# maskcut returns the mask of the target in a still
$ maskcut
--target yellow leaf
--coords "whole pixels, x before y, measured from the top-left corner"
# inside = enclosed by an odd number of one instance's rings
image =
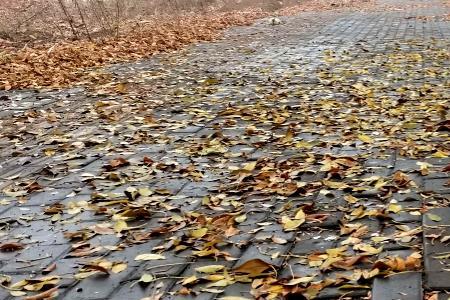
[[[316,276],[311,276],[307,277],[303,277],[292,279],[284,285],[295,285],[303,283],[308,283],[312,281],[315,277]]]
[[[125,263],[117,263],[119,264],[115,264],[112,268],[111,271],[114,273],[119,273],[123,271],[127,268],[127,264]]]
[[[148,283],[153,281],[154,280],[154,276],[150,274],[144,273],[139,280],[141,282]]]
[[[305,221],[306,217],[306,216],[302,209],[299,209],[294,217],[295,220],[301,220]]]
[[[86,272],[81,272],[77,274],[74,275],[74,278],[80,280],[84,279],[96,274],[101,273],[98,271],[90,271]]]
[[[430,173],[429,171],[429,167],[431,167],[434,165],[424,162],[416,162],[417,165],[420,166],[420,171],[421,175],[425,176],[429,174]]]
[[[334,189],[343,189],[348,187],[348,185],[346,183],[342,182],[338,182],[326,180],[323,180],[323,184],[328,187]]]
[[[13,290],[9,292],[11,293],[10,294],[15,297],[21,297],[27,295],[26,292],[21,291],[17,291]]]
[[[227,278],[223,275],[213,274],[207,276],[203,278],[207,279],[205,280],[213,281],[217,281]]]
[[[370,286],[365,285],[349,284],[345,284],[340,286],[339,285],[338,289],[370,289]]]
[[[214,282],[208,284],[207,287],[225,287],[230,285],[234,283],[234,281],[229,279],[225,279],[221,280]]]
[[[335,248],[331,248],[326,250],[326,253],[331,257],[338,257],[342,255],[343,253],[347,251],[348,247],[349,246],[340,246],[342,247]]]
[[[390,203],[387,209],[388,212],[397,213],[401,211],[402,210],[402,206],[398,204],[391,203],[391,205]]]
[[[391,239],[390,237],[378,236],[374,236],[376,237],[372,237],[371,240],[376,243],[380,243]]]
[[[136,256],[135,260],[137,261],[142,260],[161,260],[165,259],[165,256],[158,254],[146,253],[148,254],[141,254],[137,256]]]
[[[118,233],[119,233],[124,230],[128,229],[128,226],[126,222],[122,220],[120,220],[116,222],[114,226],[114,230]]]
[[[445,152],[439,150],[433,154],[432,157],[439,158],[447,158],[448,156],[449,155]]]
[[[366,254],[372,255],[379,254],[383,249],[383,247],[375,248],[374,247],[367,244],[361,243],[363,244],[358,244],[353,247],[354,250],[358,250],[363,252]]]
[[[314,146],[310,143],[306,141],[300,141],[296,143],[295,146],[297,148],[305,148],[309,149],[313,147]]]
[[[138,191],[140,195],[146,197],[152,195],[154,192],[148,188],[139,188]]]
[[[190,236],[194,238],[200,238],[206,235],[206,234],[208,230],[207,228],[201,228],[193,230],[190,232]]]
[[[253,171],[255,169],[257,162],[255,161],[251,162],[250,162],[244,165],[242,169],[243,170],[249,172]]]
[[[224,266],[222,265],[209,265],[207,266],[199,267],[195,269],[196,271],[201,273],[205,273],[209,274],[210,273],[214,273],[224,269]]]
[[[28,283],[28,281],[26,280],[21,280],[17,282],[10,286],[9,288],[14,290],[16,289],[20,289],[27,285]]]
[[[364,134],[359,134],[358,137],[358,139],[365,143],[372,143],[375,141],[372,138]]]
[[[283,144],[284,143],[288,143],[292,142],[294,136],[294,132],[292,128],[290,126],[287,130],[286,134],[285,135],[282,139]]]
[[[53,156],[56,152],[56,150],[51,148],[46,148],[48,149],[44,149],[44,154],[47,156]]]
[[[305,222],[304,218],[303,220],[292,220],[288,217],[287,216],[283,216],[281,221],[283,226],[283,229],[286,231],[290,231],[294,230],[304,223]]]
[[[355,197],[351,195],[346,195],[345,197],[344,195],[344,200],[345,200],[349,203],[353,204],[357,202],[358,202],[358,198]]]
[[[429,219],[433,221],[438,222],[442,220],[443,219],[439,216],[435,214],[428,213],[426,214]]]
[[[198,278],[194,275],[192,276],[191,276],[187,278],[186,278],[180,283],[183,285],[187,285],[192,283],[196,281],[197,279]]]
[[[245,221],[247,218],[246,214],[241,215],[234,218],[236,219],[234,219],[237,223],[241,223]]]

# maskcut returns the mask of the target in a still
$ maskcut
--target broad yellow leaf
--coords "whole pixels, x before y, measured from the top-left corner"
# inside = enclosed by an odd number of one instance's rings
[[[401,211],[402,210],[402,206],[398,204],[391,203],[391,205],[390,203],[387,209],[388,212],[397,213]]]
[[[141,282],[148,283],[153,281],[154,280],[154,276],[150,274],[144,273],[139,280]]]
[[[433,166],[434,165],[424,162],[416,162],[417,165],[420,166],[420,171],[421,175],[425,176],[429,174],[430,173],[429,168]]]
[[[194,238],[200,238],[206,235],[206,234],[208,230],[207,228],[201,228],[193,230],[190,232],[190,236]]]
[[[344,195],[344,200],[345,200],[349,203],[353,204],[357,202],[358,202],[359,199],[351,195],[346,195],[345,197]]]
[[[10,290],[10,294],[15,297],[21,297],[27,295],[27,293],[22,291],[18,291],[12,290],[11,292]]]
[[[433,154],[432,157],[439,158],[446,158],[448,157],[448,153],[438,150],[438,151]]]
[[[288,217],[287,216],[283,216],[281,221],[282,223],[283,229],[286,231],[290,231],[294,230],[304,223],[305,221],[304,219],[298,220],[292,220]]]
[[[297,148],[305,148],[309,149],[313,147],[313,144],[310,143],[306,141],[300,141],[295,144],[296,149]]]
[[[366,254],[373,255],[381,253],[381,252],[383,249],[383,247],[375,248],[373,246],[366,244],[362,243],[354,246],[353,249],[356,250],[363,251],[365,255]]]
[[[74,275],[74,278],[80,280],[87,278],[93,275],[98,274],[101,272],[99,271],[94,270],[94,271],[81,272],[77,274]]]
[[[136,256],[135,260],[137,261],[142,260],[146,261],[147,260],[161,260],[165,259],[165,256],[158,254],[146,253],[148,254],[141,254],[137,256]]]
[[[295,215],[294,218],[296,220],[301,220],[305,221],[306,217],[306,216],[302,209],[299,209]]]
[[[120,220],[116,222],[114,226],[114,230],[118,233],[119,233],[124,230],[128,229],[128,226],[126,222],[122,220]]]
[[[255,169],[257,162],[255,161],[251,162],[250,162],[244,165],[242,169],[243,170],[249,172],[253,171]]]
[[[117,263],[119,264],[115,264],[112,268],[111,271],[114,273],[119,273],[123,271],[127,268],[127,264],[125,263]]]
[[[234,283],[234,281],[229,279],[225,279],[221,280],[214,282],[208,284],[207,287],[225,287],[230,285]]]
[[[241,215],[234,218],[236,219],[234,219],[237,223],[241,223],[245,221],[247,218],[246,214]]]
[[[358,139],[365,143],[372,143],[375,141],[372,138],[364,134],[359,134],[358,137]]]
[[[442,220],[443,219],[439,216],[435,214],[428,213],[426,214],[429,219],[433,221],[438,222]]]
[[[210,273],[214,273],[224,269],[224,266],[222,265],[209,265],[207,266],[199,267],[195,269],[196,271],[201,273],[205,273],[209,274]]]
[[[191,276],[187,278],[186,278],[180,283],[183,285],[187,285],[192,283],[196,281],[197,281],[197,277],[194,275],[192,276]]]
[[[292,279],[284,285],[295,285],[303,283],[308,283],[314,280],[315,276],[310,276],[306,277],[303,277]]]

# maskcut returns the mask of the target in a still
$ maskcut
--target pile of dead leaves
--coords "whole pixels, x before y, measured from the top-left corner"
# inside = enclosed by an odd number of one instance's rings
[[[49,87],[56,88],[76,84],[99,83],[104,82],[110,78],[109,74],[95,69],[99,67],[114,63],[139,59],[148,57],[157,53],[176,50],[198,41],[208,41],[218,37],[220,31],[232,26],[249,25],[255,20],[270,15],[260,9],[250,9],[243,11],[235,11],[223,13],[191,14],[176,17],[170,16],[160,17],[146,21],[129,21],[123,34],[119,38],[113,37],[101,40],[91,41],[61,41],[57,43],[28,46],[18,49],[6,40],[0,40],[0,90],[7,90],[21,88],[28,88]],[[310,0],[295,6],[286,7],[274,13],[278,15],[293,15],[306,11],[319,11],[346,8],[359,9],[370,6],[373,0],[338,0],[334,1]]]
[[[40,45],[33,47],[25,47],[17,51],[6,50],[0,51],[0,89],[25,88],[44,86],[59,87],[86,81],[98,81],[107,78],[106,74],[86,71],[86,69],[127,60],[133,60],[150,56],[159,52],[173,51],[196,41],[210,40],[217,37],[219,31],[232,26],[249,24],[255,19],[266,15],[259,10],[251,10],[243,12],[221,13],[206,15],[188,15],[172,19],[167,18],[154,20],[138,24],[138,28],[118,38],[111,38],[101,41],[92,42],[88,41],[81,41],[63,42],[51,45]]]

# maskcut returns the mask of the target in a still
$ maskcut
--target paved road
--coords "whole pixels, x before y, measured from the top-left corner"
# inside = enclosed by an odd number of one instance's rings
[[[55,263],[46,276],[59,276],[42,289],[59,285],[59,299],[139,299],[152,296],[167,299],[213,299],[230,296],[264,299],[290,293],[296,298],[357,299],[419,299],[440,293],[439,299],[446,299],[445,290],[450,290],[449,261],[449,175],[449,89],[450,9],[439,1],[380,0],[375,7],[361,11],[310,12],[282,18],[284,24],[270,27],[264,19],[252,26],[230,29],[220,41],[195,45],[186,50],[130,64],[117,65],[103,71],[111,74],[112,82],[93,89],[78,87],[61,91],[17,91],[0,94],[0,186],[2,190],[0,210],[1,233],[0,273],[11,277],[12,282],[44,276],[41,271]],[[262,271],[250,275],[235,268],[256,260]],[[195,269],[210,265],[224,266],[209,277]],[[5,289],[0,290],[0,299],[15,298]],[[137,283],[144,273],[149,284]],[[141,254],[152,254],[144,260],[134,259]],[[24,289],[20,284],[13,293],[19,295]],[[301,282],[288,282],[293,278],[303,278]]]

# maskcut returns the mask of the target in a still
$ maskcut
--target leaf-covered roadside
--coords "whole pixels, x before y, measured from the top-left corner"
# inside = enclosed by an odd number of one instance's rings
[[[63,42],[49,45],[39,45],[32,47],[25,47],[17,51],[0,51],[0,89],[40,87],[44,86],[61,87],[76,83],[91,83],[106,82],[109,78],[107,74],[89,68],[97,67],[128,60],[135,60],[147,57],[159,52],[173,51],[196,41],[206,41],[217,37],[219,31],[232,26],[250,24],[254,19],[266,15],[260,11],[247,11],[249,12],[218,13],[207,15],[188,15],[175,20],[165,19],[152,20],[138,25],[143,27],[118,38],[108,38],[104,40],[95,42],[85,41]]]
[[[166,61],[125,65],[128,75],[119,69],[120,81],[109,82],[79,100],[76,94],[54,94],[61,102],[14,115],[1,123],[4,169],[13,164],[2,176],[1,220],[2,228],[0,252],[9,263],[0,265],[1,283],[8,295],[43,300],[59,294],[67,299],[81,298],[114,286],[104,298],[123,299],[132,292],[133,299],[214,299],[233,300],[254,299],[368,298],[374,280],[402,273],[421,273],[423,268],[422,240],[448,245],[450,233],[442,223],[445,217],[433,209],[448,207],[449,141],[449,70],[445,67],[450,58],[448,40],[389,41],[375,51],[375,44],[361,42],[349,48],[326,44],[324,51],[306,53],[295,38],[280,61],[273,62],[264,50],[274,44],[267,35],[244,36],[245,44],[237,39],[195,48],[189,53],[169,55]],[[449,253],[436,253],[435,257],[444,265],[448,263]],[[423,219],[436,231],[424,235]],[[299,34],[296,23],[285,25]]]
[[[272,15],[293,15],[300,12],[342,9],[357,9],[371,7],[372,1],[368,0],[336,1],[309,0],[298,5],[284,8],[276,12],[270,13],[257,8],[242,11],[220,12],[212,12],[200,14],[193,13],[184,15],[168,16],[162,16],[144,21],[128,21],[124,26],[124,33],[117,37],[112,37],[91,41],[86,40],[64,41],[45,44],[27,45],[20,47],[0,47],[0,90],[47,87],[55,88],[68,86],[76,84],[95,84],[108,82],[112,75],[97,68],[118,62],[138,60],[162,52],[174,51],[199,41],[209,41],[217,38],[221,31],[232,26],[249,25],[258,19]]]
[[[82,136],[53,133],[52,139],[39,133],[35,138],[47,140],[37,158],[50,158],[53,162],[36,175],[9,175],[16,183],[2,190],[8,196],[26,205],[33,193],[61,183],[71,173],[87,185],[53,204],[42,207],[43,216],[29,216],[7,221],[12,231],[0,247],[2,251],[12,253],[24,251],[32,247],[33,237],[22,237],[16,233],[28,222],[45,222],[55,232],[62,232],[72,245],[60,263],[43,267],[44,277],[17,281],[6,276],[1,279],[12,295],[27,295],[31,292],[53,294],[60,281],[59,268],[71,261],[79,267],[69,276],[82,282],[93,277],[125,276],[138,265],[140,271],[131,282],[131,290],[152,285],[161,296],[168,292],[180,296],[218,295],[224,299],[237,299],[233,286],[240,285],[246,298],[273,299],[288,295],[310,299],[333,289],[346,293],[367,294],[373,279],[401,272],[422,271],[421,227],[417,220],[424,214],[438,226],[441,217],[427,212],[429,208],[447,205],[449,200],[423,187],[423,179],[448,172],[448,131],[448,72],[438,67],[450,58],[445,42],[437,41],[430,45],[412,41],[404,44],[389,44],[390,54],[366,53],[362,45],[357,53],[325,51],[319,68],[312,73],[299,64],[283,71],[282,80],[269,79],[270,70],[261,67],[257,72],[259,80],[245,79],[240,73],[221,78],[203,77],[193,87],[176,90],[175,110],[182,112],[178,120],[164,117],[171,109],[160,107],[149,116],[138,99],[125,101],[101,100],[93,104],[94,113],[85,115],[102,125],[104,132],[81,129]],[[244,99],[225,103],[216,95],[225,89],[239,97],[243,79],[256,97],[251,104]],[[92,154],[111,151],[88,172],[83,170],[83,152]],[[162,146],[170,144],[170,150],[133,156],[140,147]],[[52,123],[52,116],[37,113],[15,123],[20,126],[43,118]],[[178,129],[210,123],[197,133],[181,134]],[[135,94],[131,84],[117,96],[125,99]],[[119,108],[132,113],[130,118],[118,122]],[[119,135],[115,134],[122,121],[131,125]],[[99,243],[102,237],[110,237],[115,243]],[[448,240],[447,236],[433,235],[425,238]],[[407,45],[418,50],[405,52],[401,49]],[[425,77],[430,81],[417,83],[416,79]],[[172,290],[164,291],[169,281]],[[186,188],[175,187],[182,181]],[[91,223],[92,215],[100,220]],[[169,85],[158,92],[164,94]],[[188,62],[185,68],[193,72]],[[69,231],[67,225],[77,225]]]

